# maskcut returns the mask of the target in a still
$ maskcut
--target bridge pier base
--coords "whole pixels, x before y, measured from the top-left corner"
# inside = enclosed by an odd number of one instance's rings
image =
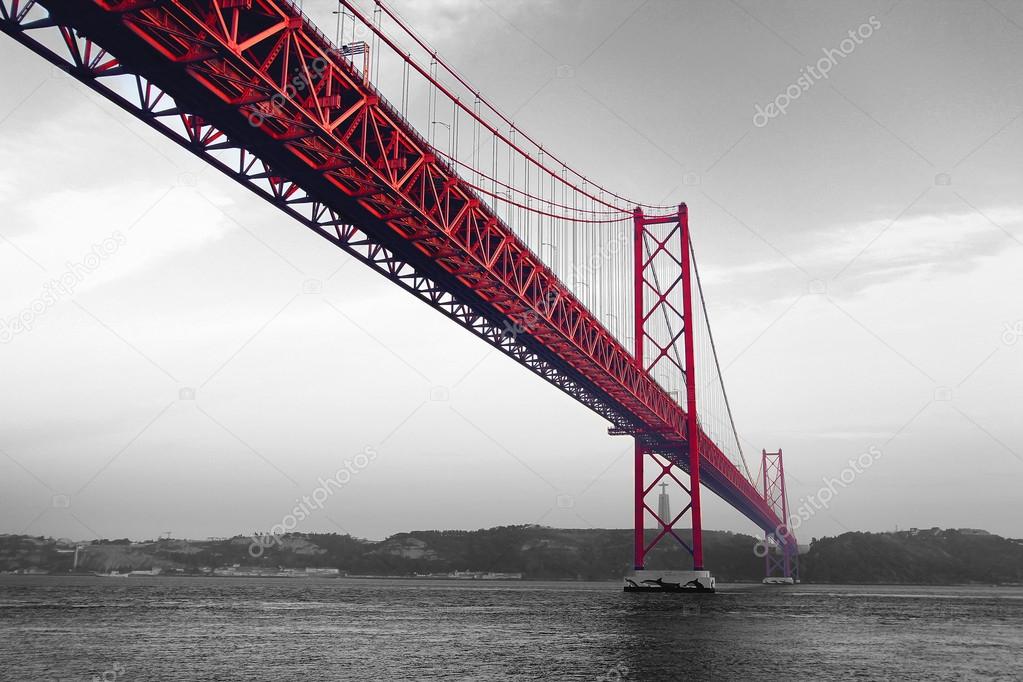
[[[707,570],[666,570],[644,569],[635,571],[630,575],[625,577],[624,592],[716,592],[715,578]]]

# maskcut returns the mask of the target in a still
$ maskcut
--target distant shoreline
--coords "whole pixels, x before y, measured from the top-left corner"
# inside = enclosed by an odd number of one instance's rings
[[[84,542],[20,535],[0,535],[0,574],[94,574],[115,577],[162,574],[177,576],[324,578],[342,577],[414,580],[497,580],[575,582],[618,582],[629,572],[634,533],[628,529],[559,529],[527,524],[469,531],[418,531],[397,534],[382,541],[370,541],[334,533],[289,533],[260,544],[247,535],[203,540],[160,539],[138,543],[125,538]],[[932,529],[879,533],[848,532],[836,537],[813,538],[798,558],[797,575],[805,585],[1023,585],[1023,539],[1005,538],[976,529]],[[703,530],[705,560],[719,583],[759,584],[766,573],[762,540],[754,536],[721,531]],[[679,531],[680,543],[665,546],[650,562],[663,566],[686,566],[692,560],[683,546],[688,532]]]
[[[440,582],[464,584],[500,584],[504,585],[550,583],[563,583],[574,584],[597,583],[612,585],[619,585],[623,579],[587,580],[563,579],[473,579],[432,576],[353,575],[341,576],[291,575],[244,575],[178,574],[136,575],[123,574],[118,576],[93,573],[0,573],[0,581],[5,579],[40,578],[52,579],[65,578],[130,579],[135,580],[151,578],[162,579],[232,579],[282,581],[286,580],[326,582],[341,580],[367,581],[372,580],[396,580],[412,582]],[[802,582],[795,585],[763,585],[757,581],[731,580],[718,585],[762,586],[766,589],[790,590],[801,587],[921,587],[925,588],[948,587],[1023,588],[1023,583],[986,583],[980,582],[958,583],[877,583],[855,582]]]

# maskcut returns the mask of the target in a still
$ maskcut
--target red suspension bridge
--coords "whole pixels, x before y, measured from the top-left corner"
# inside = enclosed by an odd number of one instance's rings
[[[634,568],[644,569],[648,553],[663,540],[675,539],[692,555],[694,571],[703,571],[700,486],[712,491],[764,530],[771,550],[766,558],[768,572],[791,578],[796,571],[797,541],[788,529],[781,453],[764,453],[757,476],[747,466],[725,392],[707,316],[685,205],[655,206],[631,200],[593,182],[521,130],[448,65],[392,9],[381,3],[338,1],[333,41],[287,0],[0,0],[0,30],[25,46],[607,419],[611,433],[635,438]],[[668,481],[690,500],[673,518],[662,518],[646,501],[656,485]],[[701,572],[695,585],[713,586]]]

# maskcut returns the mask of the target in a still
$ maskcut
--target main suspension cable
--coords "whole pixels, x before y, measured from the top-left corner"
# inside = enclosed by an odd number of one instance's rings
[[[557,173],[538,161],[512,141],[508,139],[486,121],[479,118],[445,87],[430,74],[426,73],[408,54],[401,51],[391,38],[385,35],[382,30],[369,20],[348,0],[338,0],[344,5],[366,26],[380,37],[394,52],[398,54],[422,75],[429,80],[454,102],[456,106],[475,118],[493,134],[550,176],[557,178],[573,189],[612,209],[619,210],[623,208],[586,192],[573,183],[558,177]],[[511,120],[486,99],[459,74],[439,57],[434,49],[414,32],[396,12],[379,0],[374,0],[375,4],[424,50],[431,56],[431,61],[439,65],[460,84],[477,97],[481,103],[508,125],[513,132],[517,131],[526,140],[539,149],[544,148],[524,131],[519,130]],[[595,185],[593,186],[603,191],[613,198],[621,200],[628,206],[639,206],[658,211],[671,210],[672,206],[656,206],[634,201]],[[584,176],[547,151],[548,157],[554,162],[568,169],[577,177],[585,181]]]
[[[692,264],[704,317],[713,358],[728,417],[735,439],[737,449],[748,479],[755,486],[755,481],[752,476],[743,452],[741,443],[736,429],[732,412],[725,388],[711,328],[707,311],[705,299],[698,269],[694,246],[690,238],[689,243]]]
[[[435,153],[447,161],[456,165],[498,186],[523,196],[523,198],[534,199],[553,208],[560,208],[582,214],[603,215],[621,215],[623,220],[631,216],[633,211],[619,208],[606,210],[580,209],[532,194],[494,178],[480,170],[449,155],[435,148]]]

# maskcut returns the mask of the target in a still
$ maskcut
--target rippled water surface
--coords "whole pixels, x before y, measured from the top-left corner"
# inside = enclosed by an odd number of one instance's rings
[[[834,586],[725,586],[715,595],[625,594],[617,584],[324,579],[0,577],[0,680],[512,680],[849,679],[1023,679],[1023,588],[954,588]]]

